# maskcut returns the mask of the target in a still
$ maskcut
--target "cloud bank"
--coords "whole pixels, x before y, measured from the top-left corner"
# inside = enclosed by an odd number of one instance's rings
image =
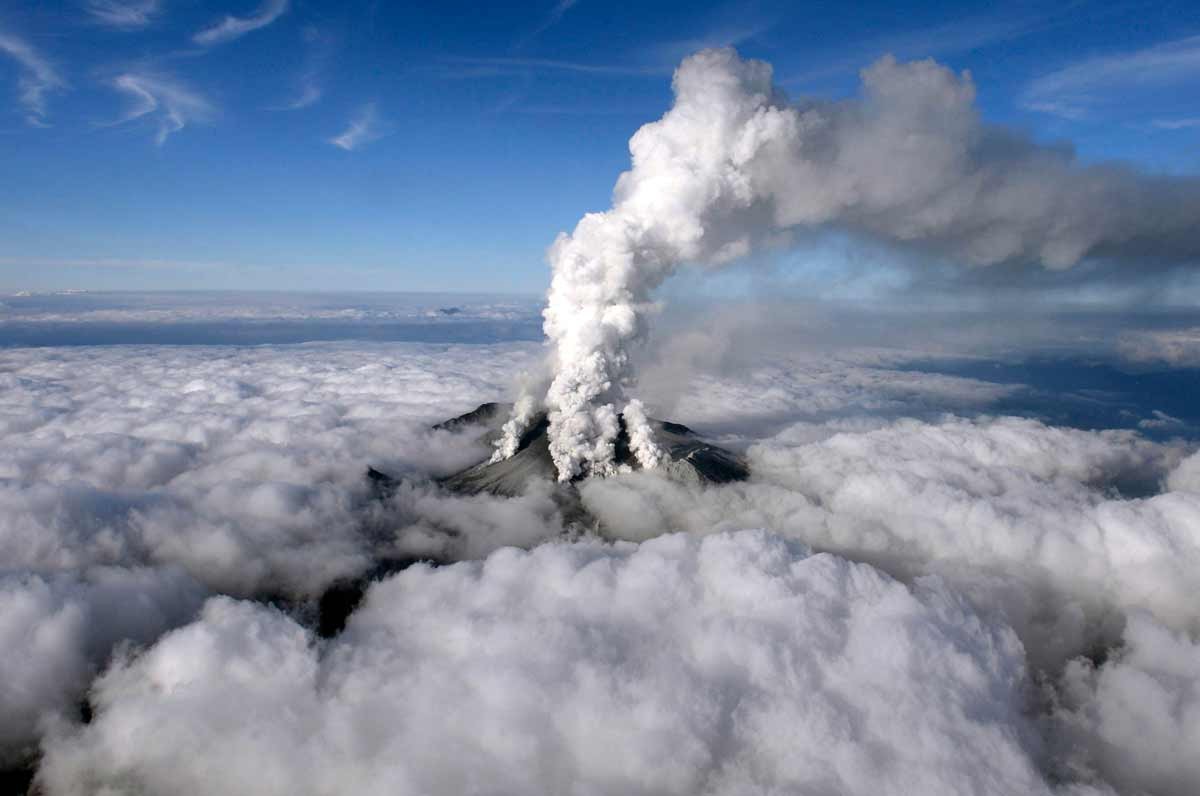
[[[371,503],[364,469],[370,464],[423,479],[460,468],[486,454],[478,442],[429,429],[429,423],[471,408],[460,396],[502,398],[509,373],[531,363],[535,350],[527,345],[487,347],[361,345],[230,349],[131,347],[104,349],[0,350],[0,561],[0,665],[7,675],[0,687],[0,769],[29,760],[47,719],[76,715],[89,684],[120,642],[146,643],[192,618],[205,595],[215,592],[298,601],[314,598],[333,582],[366,571],[377,559],[417,552],[421,530],[436,520],[437,539],[453,540],[459,526],[480,519],[478,537],[462,551],[482,555],[505,543],[531,544],[561,532],[561,522],[523,535],[530,501],[489,507],[484,500],[442,504],[432,485],[409,489],[394,508]]]
[[[479,458],[482,449],[470,440],[428,430],[428,424],[471,408],[459,395],[501,397],[511,369],[529,364],[532,347],[368,346],[355,348],[243,349],[180,348],[169,354],[153,347],[112,349],[99,365],[88,349],[64,350],[49,358],[34,348],[0,355],[0,381],[6,394],[0,427],[6,442],[0,473],[0,553],[9,566],[36,572],[125,563],[181,566],[212,589],[239,595],[271,592],[301,596],[318,594],[331,581],[366,570],[375,552],[363,531],[368,486],[363,475],[369,463],[399,474],[449,472]]]
[[[1122,354],[1132,362],[1160,363],[1175,367],[1200,367],[1200,327],[1178,329],[1132,331],[1122,335],[1119,341],[1119,348]]]
[[[581,497],[601,526],[570,526],[546,482],[515,498],[449,495],[430,480],[487,456],[487,446],[467,433],[432,432],[428,424],[511,394],[511,375],[537,366],[538,344],[456,345],[136,346],[0,350],[0,628],[0,662],[14,685],[0,693],[0,767],[37,762],[48,794],[120,790],[387,790],[400,781],[418,792],[557,791],[570,779],[601,792],[887,791],[890,781],[921,792],[1186,793],[1200,785],[1186,749],[1196,676],[1185,662],[1200,635],[1194,597],[1200,587],[1200,458],[1193,443],[1148,440],[1135,431],[1089,431],[985,413],[1025,388],[920,370],[921,350],[804,347],[756,328],[757,358],[717,327],[728,351],[683,333],[656,352],[679,367],[646,389],[648,412],[686,422],[750,460],[750,482],[698,489],[645,472],[584,482]],[[377,582],[338,636],[315,639],[317,600],[326,588],[414,557],[464,565],[412,568]],[[362,473],[369,463],[403,479],[391,498],[376,498]],[[287,305],[258,312],[311,311]]]
[[[1200,780],[1200,762],[1194,753],[1200,742],[1200,646],[1195,637],[1168,630],[1143,615],[1135,615],[1130,619],[1123,636],[1124,648],[1112,659],[1097,667],[1087,660],[1075,660],[1063,676],[1061,704],[1055,718],[1053,731],[1059,734],[1067,755],[1066,763],[1084,771],[1095,770],[1123,792],[1142,792],[1175,796],[1193,793]]]
[[[909,589],[868,566],[820,555],[761,531],[708,537],[668,536],[636,546],[586,542],[498,552],[484,561],[438,569],[414,568],[374,586],[342,636],[326,648],[277,611],[221,598],[208,603],[199,622],[169,635],[144,655],[117,663],[94,687],[97,716],[88,727],[64,727],[52,737],[39,777],[50,793],[84,793],[115,787],[183,793],[464,792],[712,793],[797,792],[1050,793],[1030,757],[1031,732],[1021,716],[1023,668],[1020,644],[1009,630],[981,622],[966,604],[933,580]]]
[[[0,573],[0,662],[6,675],[0,689],[0,769],[19,763],[34,751],[41,724],[54,718],[77,717],[81,700],[93,677],[105,666],[114,648],[119,644],[152,642],[166,631],[194,618],[207,592],[179,569],[124,568],[99,566],[72,573]]]
[[[816,426],[800,423],[748,448],[752,481],[715,490],[693,490],[656,476],[596,480],[583,486],[585,505],[626,538],[646,538],[670,530],[721,530],[762,524],[822,549],[871,562],[900,577],[937,573],[1016,628],[1036,665],[1052,669],[1073,656],[1113,644],[1128,611],[1145,611],[1169,626],[1194,632],[1200,628],[1200,618],[1189,595],[1199,588],[1200,545],[1193,528],[1200,519],[1200,498],[1181,477],[1172,475],[1183,454],[1171,446],[1148,443],[1131,432],[1087,432],[1048,428],[1034,421],[1012,418],[972,421],[949,418],[940,422],[843,420]],[[1153,495],[1170,478],[1174,490]]]

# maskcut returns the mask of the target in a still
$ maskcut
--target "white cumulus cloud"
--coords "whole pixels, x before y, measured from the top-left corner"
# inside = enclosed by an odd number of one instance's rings
[[[326,647],[276,610],[221,598],[208,603],[199,622],[170,634],[143,655],[118,663],[94,687],[97,716],[87,727],[61,728],[48,742],[40,779],[50,794],[72,794],[115,788],[182,793],[241,792],[290,794],[331,792],[680,794],[769,792],[1049,794],[1033,760],[1036,740],[1022,714],[1024,671],[1020,645],[1009,629],[982,622],[965,603],[933,580],[909,589],[866,565],[818,554],[764,532],[744,532],[710,537],[667,536],[636,546],[585,542],[497,552],[484,561],[438,569],[414,568],[374,586],[342,636]]]
[[[0,696],[0,768],[30,759],[36,751],[40,729],[47,720],[78,716],[79,705],[93,677],[104,667],[115,645],[122,642],[149,643],[168,630],[193,619],[206,593],[195,581],[176,569],[132,569],[116,567],[93,567],[80,572],[26,573],[0,572],[0,668],[4,673]]]
[[[799,423],[751,446],[747,452],[752,474],[750,482],[699,491],[650,474],[590,481],[583,488],[584,502],[612,532],[629,538],[648,538],[665,531],[711,532],[757,524],[785,533],[815,547],[872,562],[901,577],[938,573],[1018,630],[1036,666],[1054,668],[1073,656],[1116,641],[1124,614],[1144,610],[1175,629],[1200,629],[1200,613],[1191,597],[1200,587],[1200,541],[1193,530],[1200,521],[1200,493],[1185,488],[1154,494],[1178,466],[1183,450],[1146,441],[1133,432],[1090,432],[1061,429],[1018,418],[969,421],[951,417],[936,423],[863,419],[818,426]]]
[[[1065,764],[1085,773],[1095,773],[1115,785],[1121,792],[1184,796],[1195,793],[1200,781],[1200,760],[1195,752],[1200,746],[1200,643],[1196,636],[1168,630],[1142,614],[1131,617],[1123,636],[1124,646],[1099,667],[1084,659],[1073,662],[1063,676],[1062,700],[1054,730],[1067,750]]]
[[[346,343],[279,346],[130,346],[0,349],[0,667],[14,675],[0,689],[0,767],[27,762],[43,747],[42,783],[50,794],[120,790],[315,790],[461,792],[482,782],[506,792],[559,791],[566,780],[588,783],[592,792],[743,792],[747,790],[891,792],[1183,793],[1200,785],[1184,750],[1198,676],[1184,662],[1200,631],[1200,454],[1190,442],[1153,442],[1134,430],[1089,431],[985,414],[1028,388],[921,371],[922,350],[804,346],[759,326],[743,340],[714,326],[712,335],[684,334],[649,353],[663,378],[646,382],[647,413],[687,423],[748,458],[750,481],[701,489],[647,471],[583,484],[582,499],[600,527],[569,527],[549,481],[512,498],[447,494],[432,480],[488,456],[487,444],[429,424],[512,394],[514,374],[537,366],[543,346]],[[286,298],[257,307],[158,297],[120,301],[14,296],[9,311],[43,324],[325,317],[341,305]],[[330,585],[377,573],[380,562],[417,557],[467,564],[412,568],[375,584],[340,636],[313,638],[314,600]],[[388,308],[360,301],[361,323],[419,315],[437,303]],[[404,479],[390,499],[375,499],[364,476],[368,464]],[[1113,721],[1123,700],[1138,700],[1137,720]],[[501,305],[462,303],[465,314],[514,311]],[[212,593],[200,621],[180,628]],[[85,698],[96,718],[78,722]]]
[[[0,557],[11,567],[37,571],[129,562],[181,566],[215,590],[244,595],[265,591],[316,595],[331,581],[369,567],[373,542],[362,530],[368,516],[366,467],[375,464],[395,474],[450,472],[482,456],[480,446],[453,434],[430,431],[428,424],[473,408],[473,402],[503,397],[511,372],[530,361],[533,349],[526,345],[479,347],[381,345],[362,348],[331,346],[229,349],[108,348],[101,357],[87,349],[67,349],[49,358],[35,349],[0,353],[0,430],[5,442],[0,462]]]

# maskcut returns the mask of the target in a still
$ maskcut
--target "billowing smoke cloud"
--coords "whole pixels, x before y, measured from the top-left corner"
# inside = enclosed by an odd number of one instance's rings
[[[614,444],[633,378],[630,347],[645,335],[653,292],[682,263],[719,265],[736,260],[759,246],[785,245],[792,235],[819,227],[840,228],[978,266],[1035,261],[1055,270],[1070,267],[1086,256],[1185,259],[1200,256],[1200,181],[1145,176],[1118,166],[1081,166],[1066,149],[1041,146],[980,121],[970,74],[958,75],[930,60],[902,64],[887,56],[862,72],[863,96],[855,101],[791,106],[774,85],[770,66],[726,49],[703,51],[685,60],[674,74],[675,105],[658,121],[645,125],[631,139],[632,168],[618,179],[611,210],[586,215],[571,234],[561,234],[549,252],[554,273],[544,327],[554,345],[553,378],[545,397],[551,420],[551,450],[561,479],[613,472]],[[623,417],[627,428],[638,424],[636,411]]]
[[[96,718],[87,727],[60,726],[49,742],[39,777],[49,794],[135,792],[297,794],[339,792],[680,794],[769,792],[1051,794],[1035,763],[1037,739],[1022,713],[1025,679],[1021,646],[1010,629],[980,621],[966,603],[932,580],[909,589],[872,568],[806,550],[769,533],[749,531],[708,537],[666,536],[640,545],[550,544],[528,552],[504,549],[485,560],[438,569],[414,568],[374,586],[342,636],[326,647],[278,611],[221,597],[208,603],[199,622],[170,634],[142,656],[121,661],[95,684]]]

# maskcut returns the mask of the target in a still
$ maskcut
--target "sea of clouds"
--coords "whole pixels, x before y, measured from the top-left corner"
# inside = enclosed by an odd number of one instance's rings
[[[1200,461],[1191,417],[1146,436],[1164,405],[1144,396],[1122,428],[1098,429],[1046,422],[1035,386],[926,368],[930,356],[969,359],[942,338],[918,346],[919,329],[893,346],[833,344],[827,330],[722,325],[694,317],[646,353],[644,391],[652,414],[687,424],[747,458],[749,482],[699,488],[646,471],[585,483],[581,499],[602,524],[598,533],[566,526],[548,483],[515,498],[447,495],[432,480],[488,456],[489,448],[467,433],[432,430],[432,423],[515,393],[514,376],[542,360],[541,344],[353,341],[251,346],[83,346],[0,349],[0,769],[33,771],[45,793],[480,793],[1195,793],[1200,786],[1200,603]],[[366,595],[339,634],[318,634],[314,606],[330,586],[367,577]],[[402,480],[394,495],[382,497],[365,476],[368,464]],[[1119,396],[1084,390],[1076,399],[1131,405]]]

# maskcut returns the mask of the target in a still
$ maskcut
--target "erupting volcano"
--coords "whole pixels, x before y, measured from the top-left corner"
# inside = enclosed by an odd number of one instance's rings
[[[531,481],[557,479],[558,475],[551,452],[549,432],[550,420],[545,412],[539,412],[530,422],[518,441],[516,451],[510,456],[498,460],[494,457],[444,479],[441,484],[454,491],[469,494],[484,492],[504,496],[515,496],[523,493]],[[750,473],[744,461],[735,454],[701,439],[689,428],[681,424],[646,418],[644,426],[650,430],[661,453],[656,466],[667,477],[686,483],[725,483],[746,479]],[[504,433],[502,424],[512,411],[512,405],[486,402],[469,413],[438,424],[437,428],[481,434],[494,444]],[[614,442],[612,465],[614,473],[643,469],[644,465],[635,454],[630,431],[619,418],[619,429]],[[572,482],[567,482],[559,487],[564,494],[573,494]]]
[[[832,227],[974,267],[1036,261],[1049,270],[1069,269],[1088,255],[1115,263],[1178,262],[1200,251],[1195,221],[1200,214],[1200,183],[1141,174],[1111,165],[1082,165],[1070,151],[1041,145],[979,120],[971,74],[958,74],[930,60],[900,63],[888,55],[862,71],[862,98],[790,104],[765,62],[741,58],[733,49],[711,49],[685,59],[674,75],[675,104],[661,119],[642,126],[630,140],[631,168],[617,179],[610,210],[585,214],[570,234],[560,234],[548,253],[553,273],[543,325],[552,349],[549,382],[521,395],[496,447],[493,464],[518,454],[526,432],[548,418],[547,447],[560,481],[618,472],[622,446],[645,469],[666,460],[642,405],[632,394],[637,384],[630,352],[645,339],[656,306],[652,293],[681,266],[718,267],[743,260],[751,251],[788,246],[808,231]]]

